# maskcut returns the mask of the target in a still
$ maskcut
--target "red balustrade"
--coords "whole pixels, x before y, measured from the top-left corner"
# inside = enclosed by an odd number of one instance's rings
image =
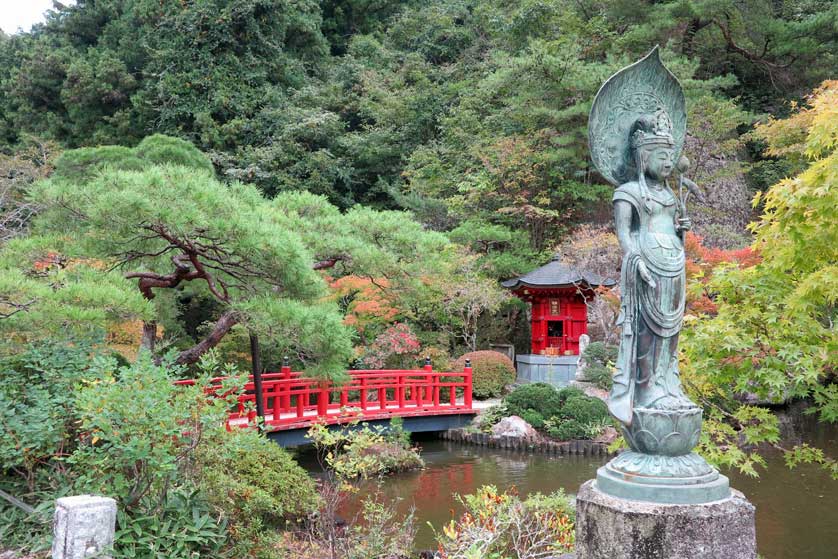
[[[279,430],[303,428],[315,422],[344,423],[357,419],[368,420],[398,416],[402,417],[467,413],[472,412],[472,368],[466,366],[462,372],[435,372],[429,364],[421,370],[348,370],[349,379],[344,385],[307,377],[301,372],[292,372],[290,367],[283,366],[279,372],[262,374],[262,395],[265,414],[265,425],[271,430]],[[251,376],[228,419],[228,426],[246,426],[254,424],[256,418],[254,382]],[[224,377],[211,380],[207,393],[216,396],[220,393]],[[175,383],[181,385],[193,385],[195,380],[184,380]]]

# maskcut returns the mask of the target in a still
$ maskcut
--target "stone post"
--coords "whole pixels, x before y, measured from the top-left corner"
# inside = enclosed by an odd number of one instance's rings
[[[579,336],[579,356],[575,373],[575,381],[582,382],[586,381],[585,374],[585,369],[587,365],[586,361],[584,357],[584,353],[590,342],[590,338],[586,333]]]
[[[52,555],[52,559],[84,559],[95,556],[109,558],[111,555],[102,555],[103,552],[107,553],[113,544],[117,510],[116,501],[111,498],[88,495],[81,495],[57,499],[54,519]]]

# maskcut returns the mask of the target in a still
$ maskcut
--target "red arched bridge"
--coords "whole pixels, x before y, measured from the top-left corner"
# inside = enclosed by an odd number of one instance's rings
[[[305,376],[303,372],[292,371],[289,366],[283,366],[279,372],[265,372],[257,380],[251,375],[227,420],[228,428],[253,426],[257,425],[258,411],[264,413],[264,424],[269,436],[285,447],[305,443],[304,433],[315,421],[331,425],[341,425],[358,420],[365,423],[380,424],[387,423],[394,417],[404,418],[406,428],[414,432],[443,430],[463,425],[477,412],[472,403],[472,369],[469,363],[459,372],[442,372],[434,370],[428,360],[423,368],[412,370],[349,370],[347,383],[338,384]],[[218,397],[225,379],[221,377],[212,380],[207,389],[208,394]],[[193,385],[195,380],[182,380],[178,385]],[[261,391],[261,406],[255,400]],[[261,383],[261,390],[255,387]]]

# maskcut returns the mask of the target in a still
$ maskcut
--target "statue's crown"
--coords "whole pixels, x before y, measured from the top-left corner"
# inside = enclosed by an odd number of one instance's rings
[[[661,145],[673,147],[675,143],[672,132],[672,123],[667,113],[663,110],[659,110],[653,114],[645,115],[638,118],[632,127],[631,138],[631,147],[636,148],[653,145]]]

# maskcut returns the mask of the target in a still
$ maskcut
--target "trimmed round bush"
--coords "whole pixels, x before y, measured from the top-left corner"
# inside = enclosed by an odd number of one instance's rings
[[[558,417],[570,420],[575,420],[582,424],[598,423],[607,420],[609,417],[607,406],[601,399],[581,395],[568,398],[565,402]]]
[[[473,392],[474,397],[483,399],[501,395],[505,387],[516,380],[516,372],[513,363],[506,355],[498,352],[485,350],[467,353],[456,360],[454,370],[463,370],[467,359],[471,360],[473,376],[472,380]]]
[[[584,371],[584,379],[589,382],[604,390],[610,390],[613,384],[613,377],[611,369],[605,365],[596,363],[587,365]]]
[[[528,423],[535,429],[542,429],[544,426],[545,418],[538,412],[531,409],[527,409],[519,416]]]
[[[576,387],[568,386],[558,391],[558,395],[562,406],[569,400],[575,398],[588,398],[584,391]]]
[[[560,440],[587,439],[596,436],[604,424],[608,423],[610,417],[605,403],[597,398],[587,396],[583,391],[575,387],[566,387],[558,390],[548,383],[530,383],[518,387],[505,397],[504,402],[509,415],[518,415],[535,428],[546,432],[550,436]]]
[[[315,510],[319,504],[315,483],[286,450],[269,440],[255,429],[235,429],[229,433],[219,429],[207,437],[207,444],[199,448],[197,457],[199,484],[213,505],[228,519],[233,521],[261,519],[266,525],[273,524],[280,525],[282,520],[302,517]]]
[[[510,415],[517,415],[523,418],[526,413],[531,410],[540,414],[542,418],[548,418],[559,414],[564,400],[561,393],[548,383],[531,383],[516,387],[504,400]]]
[[[618,346],[612,345],[607,345],[603,342],[596,341],[598,342],[591,342],[586,348],[583,356],[588,364],[597,364],[604,365],[610,362],[615,362],[617,357],[618,350]]]
[[[562,421],[556,425],[549,428],[548,433],[550,436],[563,441],[577,439],[586,439],[588,431],[583,423],[573,419],[569,419]]]
[[[150,163],[159,165],[170,164],[180,165],[194,169],[206,171],[207,173],[214,174],[214,168],[210,158],[189,142],[179,138],[158,134],[154,134],[143,139],[134,150],[137,156]]]

